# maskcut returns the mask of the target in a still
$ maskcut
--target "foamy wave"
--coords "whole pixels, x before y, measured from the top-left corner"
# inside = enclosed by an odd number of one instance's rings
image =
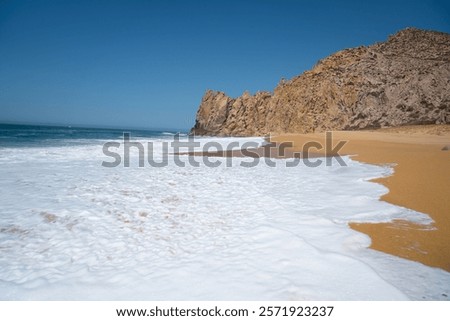
[[[2,194],[0,217],[0,299],[90,299],[183,300],[247,299],[256,300],[375,300],[437,298],[445,291],[449,292],[450,273],[369,250],[370,238],[348,228],[349,221],[367,222],[384,221],[401,218],[427,224],[432,220],[426,215],[379,201],[386,188],[367,179],[391,174],[391,168],[362,164],[345,157],[348,167],[342,167],[334,161],[333,166],[307,167],[301,163],[295,167],[286,167],[287,160],[275,160],[277,167],[261,165],[251,168],[238,167],[240,159],[231,159],[232,166],[206,167],[177,167],[171,161],[167,167],[102,167],[101,162],[105,158],[100,145],[42,148],[10,149],[0,157],[0,183]],[[224,145],[233,139],[222,139]],[[262,139],[249,139],[262,144]],[[430,288],[429,279],[436,280]]]

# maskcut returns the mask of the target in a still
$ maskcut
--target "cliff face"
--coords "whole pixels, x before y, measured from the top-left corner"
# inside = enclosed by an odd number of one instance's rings
[[[314,68],[288,81],[282,81],[275,89],[273,93],[261,92],[251,95],[246,92],[241,97],[231,98],[222,92],[208,90],[203,97],[197,114],[196,123],[190,133],[198,135],[239,136],[264,135],[273,132],[285,132],[307,133],[316,131],[364,129],[415,124],[437,124],[450,123],[450,34],[408,28],[392,36],[385,42],[364,47],[342,50],[318,62]]]

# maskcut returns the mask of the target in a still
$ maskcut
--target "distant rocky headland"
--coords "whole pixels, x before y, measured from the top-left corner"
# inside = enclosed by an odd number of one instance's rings
[[[450,34],[439,32],[407,28],[389,37],[387,41],[368,46],[342,50],[318,62],[312,69],[290,80],[282,80],[272,92],[257,92],[254,96],[246,92],[238,98],[232,98],[219,91],[208,90],[203,97],[197,113],[195,125],[190,134],[203,135],[232,136],[258,136],[270,133],[307,133],[331,130],[354,130],[420,124],[450,124]]]

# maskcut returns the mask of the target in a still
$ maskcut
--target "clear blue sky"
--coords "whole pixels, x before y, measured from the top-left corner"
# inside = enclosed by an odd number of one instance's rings
[[[320,59],[341,49],[383,41],[391,34],[408,26],[450,32],[450,6],[443,1],[311,1],[277,0],[243,1],[141,1],[133,0],[83,1],[41,1],[0,0],[0,122],[29,122],[75,125],[96,125],[118,127],[165,128],[187,129],[193,126],[197,109],[205,89],[221,90],[232,96],[238,96],[244,91],[272,90],[282,77],[290,78],[310,68]]]

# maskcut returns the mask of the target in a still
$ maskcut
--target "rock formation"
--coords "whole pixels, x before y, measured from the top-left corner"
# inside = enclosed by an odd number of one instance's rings
[[[407,28],[390,37],[387,41],[366,47],[359,47],[340,51],[318,62],[312,69],[288,81],[282,80],[273,93],[261,91],[252,96],[247,92],[237,98],[230,98],[225,93],[208,90],[203,97],[197,114],[196,123],[190,133],[198,135],[241,136],[265,135],[269,133],[306,133],[330,130],[353,130],[416,124],[437,124],[450,123],[450,34]]]

